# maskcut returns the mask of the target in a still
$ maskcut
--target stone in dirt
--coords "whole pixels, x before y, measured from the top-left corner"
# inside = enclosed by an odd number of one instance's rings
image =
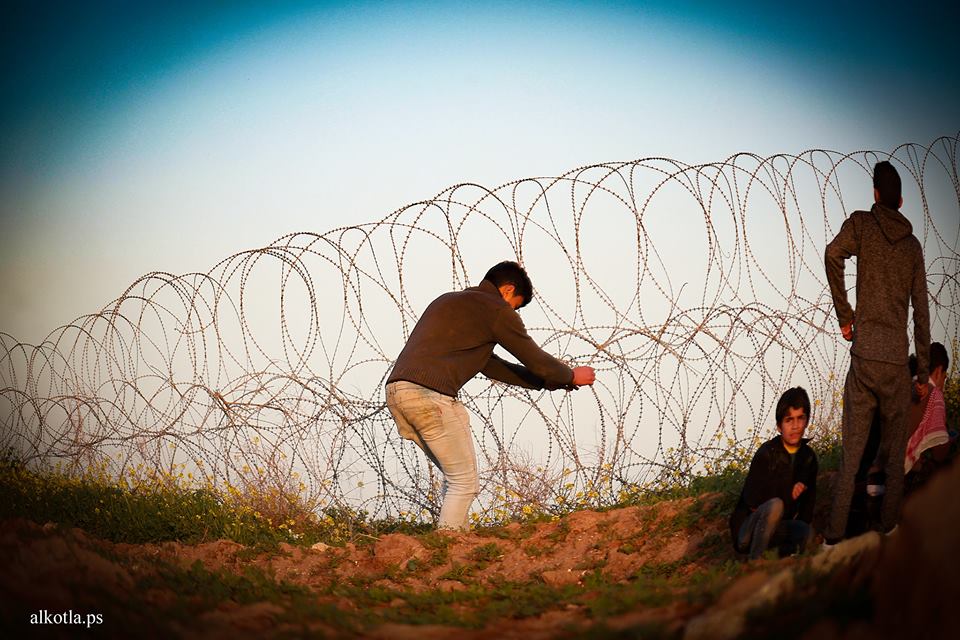
[[[564,569],[557,569],[542,572],[542,577],[545,583],[553,587],[557,587],[579,583],[586,572],[582,570]]]

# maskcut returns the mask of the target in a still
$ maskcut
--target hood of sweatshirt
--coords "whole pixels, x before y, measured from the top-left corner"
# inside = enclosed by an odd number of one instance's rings
[[[893,244],[912,234],[912,225],[900,212],[889,208],[879,203],[875,203],[871,210],[887,241]]]

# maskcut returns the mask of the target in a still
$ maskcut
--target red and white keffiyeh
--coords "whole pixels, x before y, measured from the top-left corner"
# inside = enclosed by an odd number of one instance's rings
[[[923,415],[919,424],[908,441],[905,460],[905,473],[909,472],[925,450],[949,442],[949,435],[946,428],[946,415],[944,398],[941,390],[930,382],[930,397]]]

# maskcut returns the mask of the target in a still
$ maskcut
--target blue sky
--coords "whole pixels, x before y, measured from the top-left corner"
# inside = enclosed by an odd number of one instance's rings
[[[955,63],[957,10],[895,3],[810,4],[769,8],[763,3],[705,5],[701,3],[466,3],[150,2],[22,3],[7,10],[0,36],[0,330],[32,342],[80,314],[97,310],[147,270],[204,271],[227,254],[260,245],[290,231],[316,231],[373,220],[462,180],[494,185],[529,175],[554,175],[581,164],[665,155],[687,162],[717,161],[741,150],[767,154],[821,147],[849,151],[928,141],[960,131],[960,73]]]

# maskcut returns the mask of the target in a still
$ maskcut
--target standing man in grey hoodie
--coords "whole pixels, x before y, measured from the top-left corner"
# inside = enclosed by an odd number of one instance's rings
[[[533,299],[533,288],[527,273],[517,262],[504,261],[492,267],[478,286],[441,295],[428,306],[414,328],[396,362],[386,384],[386,400],[401,437],[413,441],[443,473],[443,499],[438,525],[441,529],[466,530],[468,510],[479,490],[477,464],[467,412],[456,396],[463,385],[478,373],[499,381],[531,389],[573,389],[594,383],[595,373],[590,366],[571,367],[543,351],[529,336],[517,311]],[[521,364],[502,359],[492,352],[498,343],[519,360]]]
[[[870,211],[855,211],[843,224],[838,234],[826,247],[825,260],[826,272],[843,338],[852,342],[850,368],[845,381],[843,402],[841,467],[835,481],[832,507],[825,535],[825,544],[830,545],[842,539],[847,524],[855,477],[875,413],[879,416],[881,432],[880,456],[885,462],[886,486],[881,519],[884,532],[892,531],[899,519],[903,488],[905,447],[907,442],[906,415],[910,402],[911,380],[908,364],[908,305],[913,307],[914,340],[918,363],[917,378],[918,393],[925,393],[927,387],[930,333],[925,265],[921,245],[912,232],[911,223],[898,211],[903,204],[900,176],[890,162],[882,161],[874,166],[873,181],[875,203]],[[849,305],[844,280],[844,261],[854,255],[857,259],[856,290],[856,310]]]

